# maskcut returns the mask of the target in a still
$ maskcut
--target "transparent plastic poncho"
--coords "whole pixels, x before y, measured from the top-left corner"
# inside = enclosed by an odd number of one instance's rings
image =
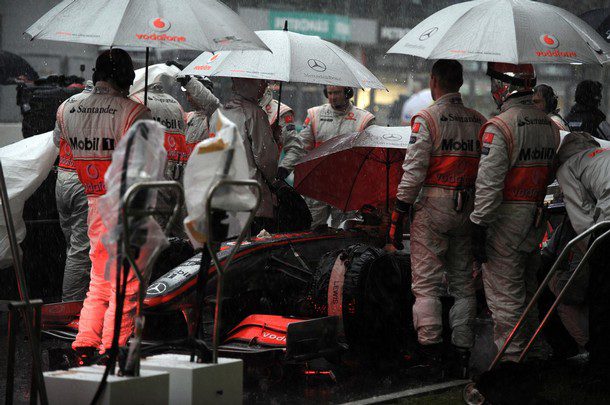
[[[124,226],[120,214],[123,195],[132,185],[141,182],[164,180],[163,172],[166,162],[166,152],[163,145],[164,137],[164,128],[156,122],[151,120],[143,120],[135,123],[127,133],[120,140],[112,156],[112,162],[105,175],[106,193],[99,199],[99,208],[104,225],[107,231],[102,240],[107,250],[109,258],[106,267],[105,278],[110,281],[114,281],[116,276],[115,272],[117,260],[124,260],[123,249],[117,245],[122,242]],[[129,221],[129,245],[132,249],[138,267],[143,274],[145,279],[148,279],[152,262],[158,253],[168,246],[168,241],[161,227],[152,216]],[[157,201],[157,193],[153,191],[140,192],[134,199],[134,204],[139,208],[155,208]],[[134,276],[133,270],[130,270],[130,279]]]

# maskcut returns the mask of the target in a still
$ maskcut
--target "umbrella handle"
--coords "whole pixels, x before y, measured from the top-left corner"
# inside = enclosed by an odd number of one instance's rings
[[[282,94],[282,86],[283,82],[280,81],[278,99],[278,108],[276,120],[276,121],[279,126],[280,118],[281,96]],[[288,31],[288,21],[286,20],[285,19],[283,31]]]
[[[145,85],[144,94],[144,106],[147,106],[147,98],[148,80],[148,76],[149,56],[149,47],[146,47],[145,66],[145,80],[144,87]]]
[[[283,82],[280,82],[279,86],[278,103],[277,116],[275,122],[278,124],[276,125],[280,125],[280,118],[281,102],[282,90],[282,86]]]

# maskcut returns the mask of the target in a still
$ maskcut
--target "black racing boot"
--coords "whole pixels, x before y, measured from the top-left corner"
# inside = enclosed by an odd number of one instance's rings
[[[452,350],[451,357],[449,365],[449,374],[453,377],[461,379],[468,379],[469,377],[470,349],[456,346],[452,344]]]
[[[442,343],[437,344],[423,345],[418,343],[415,353],[415,366],[411,369],[418,373],[440,379],[444,379],[444,369],[442,359],[443,346]]]

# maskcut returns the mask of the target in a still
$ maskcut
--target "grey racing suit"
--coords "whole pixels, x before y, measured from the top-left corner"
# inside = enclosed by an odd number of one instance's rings
[[[187,128],[186,126],[186,154],[185,159],[188,159],[194,147],[200,142],[209,137],[209,123],[212,116],[220,106],[220,102],[203,84],[196,80],[192,79],[186,84],[185,88],[189,96],[189,100],[195,111],[188,112],[186,115]]]
[[[297,135],[293,110],[283,102],[280,107],[280,125],[282,129],[281,134],[281,139],[276,139],[276,143],[281,147],[284,153],[284,157],[280,163],[280,166],[292,171],[296,162],[300,157],[304,156],[303,148],[300,139]],[[259,103],[267,115],[270,126],[276,122],[278,114],[278,101],[273,98],[273,92],[268,87]]]
[[[608,175],[610,171],[610,150],[601,148],[595,139],[584,133],[573,133],[566,136],[558,152],[558,159],[561,164],[557,172],[557,178],[563,192],[565,205],[572,224],[576,233],[580,234],[596,223],[610,219],[610,199],[605,197],[610,195],[610,179]]]
[[[443,281],[445,272],[448,292],[456,299],[450,313],[450,323],[452,330],[452,344],[464,348],[472,348],[474,341],[473,323],[476,313],[476,301],[472,267],[470,214],[473,206],[474,188],[480,154],[479,130],[486,119],[479,113],[464,106],[459,93],[450,93],[441,97],[431,106],[417,113],[412,119],[412,132],[403,167],[404,173],[398,188],[397,198],[406,203],[415,205],[411,226],[411,245],[412,289],[416,299],[413,309],[414,326],[417,331],[419,344],[426,345],[440,343],[442,339],[442,307],[440,298],[446,291]]]
[[[536,274],[540,261],[539,245],[545,230],[542,214],[542,205],[547,186],[554,180],[554,160],[559,141],[559,130],[545,113],[534,108],[531,95],[517,95],[511,97],[502,105],[500,114],[487,122],[482,129],[482,154],[477,175],[475,205],[471,220],[476,224],[487,227],[486,249],[488,261],[482,265],[483,282],[487,301],[494,323],[494,343],[500,348],[519,319],[537,287]],[[517,360],[537,324],[538,314],[534,309],[524,322],[523,326],[507,349],[503,360]],[[533,357],[544,357],[543,343],[538,339],[530,353]]]
[[[89,285],[91,262],[89,256],[90,243],[87,233],[88,202],[83,186],[78,178],[69,142],[61,137],[60,125],[56,123],[53,135],[53,141],[59,148],[59,161],[55,193],[60,225],[67,244],[66,255],[66,262],[64,270],[62,286],[62,301],[84,300]],[[71,97],[66,104],[71,104],[90,95],[93,88],[93,83],[89,81],[83,92]]]
[[[595,224],[604,221],[610,220],[610,181],[608,175],[610,168],[610,149],[600,148],[594,138],[589,133],[570,133],[564,139],[558,154],[558,159],[561,165],[557,173],[558,180],[564,192],[564,200],[569,217],[576,233],[580,234]],[[590,353],[589,360],[593,368],[602,373],[607,373],[609,361],[608,344],[610,333],[610,323],[608,315],[610,298],[610,282],[608,276],[608,264],[607,251],[609,244],[606,238],[597,249],[593,250],[588,262],[589,276],[587,291],[589,338],[587,347]],[[607,231],[607,228],[598,232],[595,237],[599,238],[600,234]]]
[[[167,163],[165,173],[166,180],[180,180],[182,176],[182,166],[186,159],[185,157],[187,152],[185,139],[186,121],[186,115],[182,107],[176,99],[165,92],[161,83],[153,83],[148,86],[147,99],[147,106],[150,110],[154,119],[165,127],[164,142],[164,146],[167,152]],[[144,105],[144,89],[130,96],[134,100]]]
[[[256,96],[256,88],[244,86],[235,90],[232,99],[224,105],[221,112],[225,116],[237,126],[239,132],[243,139],[250,170],[250,177],[258,181],[262,190],[261,203],[255,216],[265,218],[274,218],[274,196],[271,190],[271,185],[274,180],[277,171],[279,154],[279,148],[273,136],[266,114],[259,106]]]
[[[350,101],[345,111],[335,110],[329,103],[308,109],[303,128],[299,135],[302,145],[304,151],[310,151],[324,142],[329,140],[339,135],[352,132],[361,131],[374,123],[375,119],[374,115],[365,110],[356,107]],[[313,219],[312,224],[312,228],[322,225],[327,223],[329,216],[331,217],[331,227],[338,227],[343,220],[346,219],[346,214],[342,211],[327,204],[310,198],[305,198]],[[292,159],[291,155],[287,153],[286,159]]]
[[[108,252],[102,242],[102,237],[107,231],[103,223],[99,209],[99,197],[106,193],[105,174],[110,165],[115,146],[133,123],[141,119],[152,119],[150,111],[142,105],[125,97],[123,93],[113,87],[110,83],[98,81],[89,97],[72,103],[68,100],[61,105],[57,115],[57,120],[61,130],[61,138],[70,142],[75,167],[88,199],[88,232],[91,248],[89,253],[92,264],[89,287],[79,319],[79,331],[72,347],[98,347],[102,345],[107,349],[111,346],[114,314],[116,307],[115,296],[116,288],[114,281],[108,281],[105,277],[108,260]],[[134,320],[133,315],[137,302],[138,283],[133,278],[127,280],[127,285],[120,344],[124,345],[132,330]]]

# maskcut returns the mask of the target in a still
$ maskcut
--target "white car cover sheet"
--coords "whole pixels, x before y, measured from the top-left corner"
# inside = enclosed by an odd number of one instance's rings
[[[123,249],[117,249],[117,242],[122,238],[123,226],[119,214],[121,207],[122,191],[121,183],[124,171],[124,162],[128,157],[124,190],[127,191],[134,183],[164,180],[163,172],[166,162],[166,153],[163,143],[163,126],[152,120],[143,120],[135,123],[120,140],[112,156],[112,162],[105,175],[106,194],[101,197],[99,203],[100,211],[104,225],[108,231],[103,238],[103,242],[108,252],[109,257],[105,276],[107,280],[114,280],[116,276],[114,272],[117,254]],[[131,232],[131,245],[140,248],[136,262],[139,268],[147,279],[151,262],[161,250],[167,246],[168,242],[161,227],[151,215],[130,224]],[[155,208],[157,192],[147,192],[145,201],[141,201],[141,208]],[[129,154],[127,148],[130,138],[133,138]]]
[[[26,233],[25,223],[23,219],[24,202],[31,196],[47,177],[58,155],[59,149],[53,144],[52,131],[39,135],[33,136],[0,148],[0,159],[3,168],[10,204],[12,216],[17,236],[17,242],[20,243],[25,239]],[[4,215],[0,215],[0,268],[5,268],[12,265],[12,257]]]

